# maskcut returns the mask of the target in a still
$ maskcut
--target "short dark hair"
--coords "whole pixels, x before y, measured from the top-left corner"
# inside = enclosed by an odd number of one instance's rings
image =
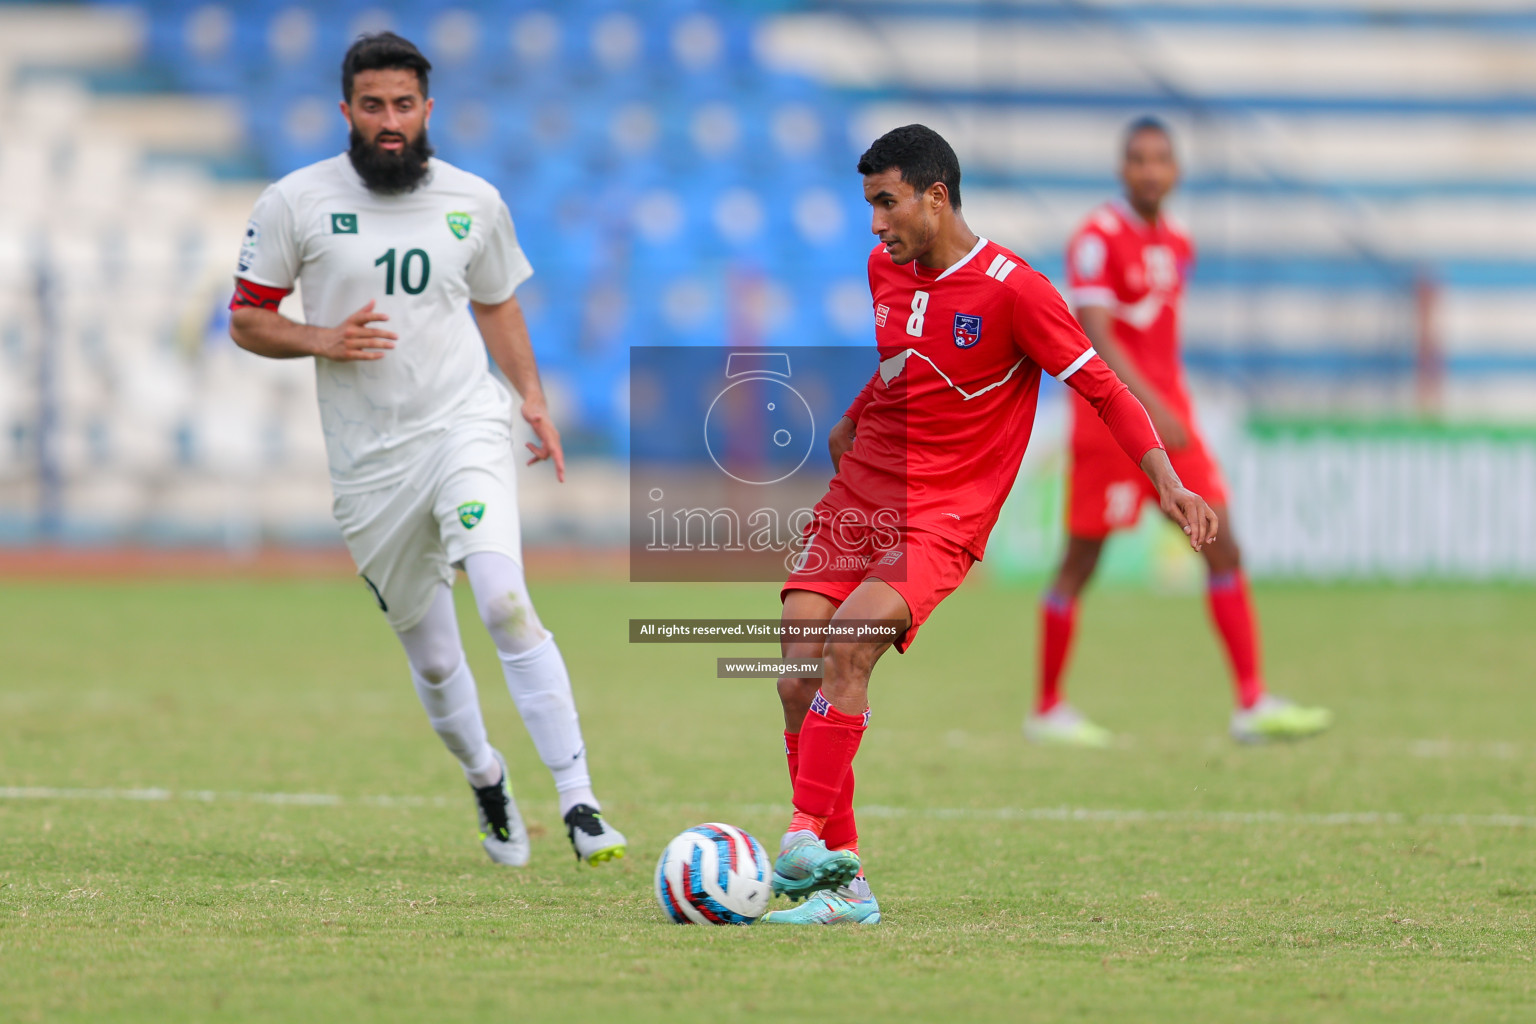
[[[377,33],[360,35],[343,58],[341,81],[344,101],[351,102],[354,79],[359,72],[383,69],[413,70],[417,75],[422,96],[428,96],[428,75],[432,66],[413,43],[393,32],[383,31]]]
[[[1133,120],[1127,125],[1122,134],[1122,153],[1128,153],[1130,143],[1138,135],[1146,131],[1152,131],[1162,134],[1172,148],[1173,142],[1173,133],[1165,121],[1153,115],[1143,115]]]
[[[866,177],[897,167],[901,172],[901,180],[923,193],[936,182],[943,182],[947,188],[951,207],[957,210],[961,207],[961,171],[957,156],[945,139],[932,129],[920,124],[911,124],[891,130],[877,139],[859,159],[857,171]]]

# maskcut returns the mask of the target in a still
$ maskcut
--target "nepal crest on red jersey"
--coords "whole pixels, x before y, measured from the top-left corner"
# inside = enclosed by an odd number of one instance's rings
[[[957,347],[968,348],[973,346],[979,341],[982,327],[982,317],[978,316],[956,313],[954,319],[954,341]]]

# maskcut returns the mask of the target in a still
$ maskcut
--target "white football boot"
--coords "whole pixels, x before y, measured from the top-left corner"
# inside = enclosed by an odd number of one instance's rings
[[[1233,711],[1229,732],[1233,739],[1242,744],[1255,744],[1285,740],[1297,740],[1315,736],[1327,730],[1333,723],[1333,713],[1325,708],[1300,706],[1289,700],[1267,693],[1249,709]]]
[[[590,865],[595,865],[611,860],[621,859],[625,856],[626,842],[624,835],[607,823],[601,812],[588,804],[582,803],[572,807],[564,817],[567,833],[578,860]]]
[[[528,834],[513,794],[506,762],[500,752],[492,750],[503,774],[500,781],[484,787],[471,787],[475,795],[478,813],[480,838],[487,855],[497,864],[518,867],[527,866],[531,857],[531,846]]]
[[[1095,748],[1104,748],[1111,745],[1113,738],[1112,733],[1090,721],[1074,708],[1062,700],[1043,715],[1030,712],[1022,726],[1026,741],[1044,745]]]

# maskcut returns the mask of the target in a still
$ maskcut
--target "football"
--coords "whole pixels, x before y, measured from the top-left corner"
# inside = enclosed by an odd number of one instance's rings
[[[659,904],[671,921],[681,924],[751,924],[767,910],[771,895],[769,859],[762,845],[746,831],[724,823],[704,823],[685,830],[669,842],[660,856],[655,876],[655,892]]]

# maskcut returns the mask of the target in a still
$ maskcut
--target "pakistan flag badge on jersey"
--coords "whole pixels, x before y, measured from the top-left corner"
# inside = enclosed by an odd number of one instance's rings
[[[483,518],[485,511],[485,504],[478,502],[467,502],[457,506],[457,512],[459,519],[466,529],[473,529]]]
[[[462,241],[470,232],[472,224],[472,218],[470,214],[465,212],[450,212],[445,215],[451,232]]]

